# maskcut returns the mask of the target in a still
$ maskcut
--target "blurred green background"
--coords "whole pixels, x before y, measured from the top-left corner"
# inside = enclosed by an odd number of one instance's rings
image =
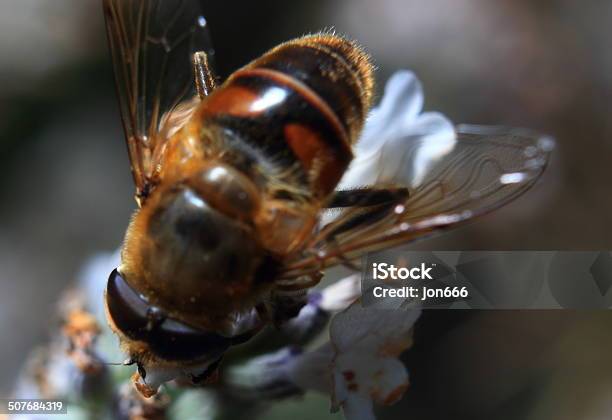
[[[552,134],[559,144],[545,178],[531,192],[505,208],[465,228],[412,246],[424,249],[565,249],[569,250],[612,249],[612,3],[608,0],[389,0],[231,1],[217,2],[203,1],[217,52],[217,69],[223,77],[274,45],[292,37],[330,27],[355,38],[369,50],[378,65],[379,88],[396,69],[412,68],[424,83],[427,110],[440,110],[455,122],[524,126]],[[135,202],[122,134],[99,0],[0,0],[0,284],[0,396],[8,393],[29,348],[47,339],[57,295],[74,279],[81,264],[94,252],[118,248]],[[612,315],[607,312],[437,312],[426,312],[417,330],[417,345],[405,356],[412,373],[412,388],[400,404],[384,411],[382,418],[441,419],[612,419],[612,369],[607,362],[612,350]],[[313,412],[326,412],[326,402],[317,398],[307,411],[300,403],[278,408],[277,418],[313,418]]]

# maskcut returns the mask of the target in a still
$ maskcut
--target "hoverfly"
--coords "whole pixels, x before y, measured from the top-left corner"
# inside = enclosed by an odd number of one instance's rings
[[[353,160],[353,151],[369,111],[374,88],[373,66],[368,55],[354,42],[330,33],[310,35],[283,43],[231,75],[222,85],[212,71],[213,55],[205,21],[193,0],[102,0],[138,206],[125,236],[121,264],[109,277],[106,294],[107,319],[138,370],[133,380],[145,396],[157,391],[150,373],[179,369],[196,382],[213,378],[222,356],[232,346],[247,341],[270,322],[279,324],[298,314],[306,290],[319,282],[323,268],[352,262],[365,253],[385,249],[464,222],[502,206],[527,190],[543,172],[548,154],[537,135],[522,131],[457,127],[455,144],[427,164],[427,171],[413,184],[389,183],[336,192],[336,187]],[[337,209],[333,217],[322,217],[328,209]]]

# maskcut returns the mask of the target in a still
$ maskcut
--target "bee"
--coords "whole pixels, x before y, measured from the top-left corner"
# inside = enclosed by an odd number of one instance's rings
[[[157,384],[171,378],[173,369],[190,373],[193,382],[205,382],[215,377],[222,355],[231,347],[249,340],[269,323],[281,324],[296,315],[303,304],[305,291],[318,283],[325,268],[341,264],[350,265],[364,253],[382,250],[467,221],[503,205],[530,188],[544,169],[547,153],[537,146],[540,137],[532,133],[492,129],[458,128],[454,147],[431,163],[429,171],[417,185],[394,183],[340,191],[335,190],[353,159],[354,148],[369,112],[374,91],[374,67],[369,56],[353,41],[329,32],[309,35],[283,43],[236,71],[220,84],[213,71],[214,56],[206,24],[195,1],[155,0],[102,0],[138,207],[125,234],[121,265],[109,275],[105,298],[108,322],[138,370],[133,379],[143,395],[154,395]],[[500,182],[500,174],[524,174],[519,182]],[[323,218],[328,209],[336,209],[333,217]]]

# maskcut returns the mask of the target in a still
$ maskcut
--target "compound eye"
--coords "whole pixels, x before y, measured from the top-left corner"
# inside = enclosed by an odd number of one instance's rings
[[[149,304],[145,299],[129,286],[117,270],[113,270],[109,277],[106,295],[106,302],[109,316],[116,329],[129,339],[146,343],[152,353],[163,359],[171,361],[192,361],[202,358],[216,357],[221,354],[232,344],[235,338],[222,336],[213,332],[196,329],[181,322],[167,317],[157,308]]]
[[[144,300],[134,292],[124,279],[117,269],[114,269],[109,276],[106,292],[106,302],[108,311],[116,327],[120,329],[126,336],[131,337],[138,331],[146,327],[147,319],[147,314],[148,306]]]

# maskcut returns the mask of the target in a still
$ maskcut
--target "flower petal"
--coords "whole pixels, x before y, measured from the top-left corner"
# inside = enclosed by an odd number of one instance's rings
[[[361,138],[356,147],[358,152],[366,151],[378,146],[382,138],[388,133],[397,131],[399,125],[415,118],[421,111],[423,106],[424,100],[422,85],[415,75],[410,71],[397,71],[387,82],[382,100],[379,106],[372,110],[364,128]]]
[[[250,399],[256,401],[267,399],[273,399],[300,394],[302,389],[310,389],[310,382],[306,381],[307,385],[302,385],[299,381],[293,380],[295,375],[302,378],[302,373],[294,373],[293,370],[299,371],[301,367],[302,355],[297,348],[284,348],[275,352],[261,355],[240,364],[227,367],[224,372],[224,383],[228,386],[230,391],[239,395],[241,399]],[[316,361],[305,360],[304,367],[315,368],[320,364]],[[328,364],[331,357],[327,357]]]
[[[452,123],[441,114],[432,112],[423,114],[418,117],[409,125],[405,126],[393,136],[390,136],[380,148],[356,155],[348,170],[343,177],[337,189],[349,189],[365,185],[394,183],[416,187],[423,181],[427,172],[435,162],[452,151],[456,142],[456,136]]]
[[[452,123],[440,113],[429,112],[419,115],[423,104],[423,94],[421,85],[412,72],[403,71],[397,73],[388,81],[381,105],[373,110],[367,122],[360,140],[355,147],[355,157],[338,185],[337,190],[350,189],[366,185],[394,183],[416,187],[422,182],[433,163],[451,151],[456,143],[456,135]]]
[[[319,304],[321,309],[330,312],[337,312],[345,309],[359,297],[361,293],[361,274],[353,274],[334,283],[321,291],[321,300]]]
[[[384,310],[362,307],[360,302],[355,302],[346,310],[336,315],[332,320],[330,327],[330,339],[338,353],[353,352],[359,351],[369,354],[376,354],[397,355],[411,345],[411,336],[410,332],[414,324],[420,315],[421,311],[417,309],[407,310],[403,309],[391,310]]]
[[[345,388],[347,395],[344,399],[349,399],[357,394],[372,399],[379,404],[388,405],[397,402],[408,388],[408,373],[403,363],[393,357],[379,357],[369,354],[351,352],[339,355],[335,360],[334,369],[340,373],[341,379],[335,375],[336,390]],[[338,386],[338,381],[344,381],[343,386]]]
[[[401,361],[395,358],[381,358],[379,364],[380,369],[376,374],[370,390],[370,396],[375,402],[381,405],[392,405],[401,399],[409,385],[409,379],[407,369]]]
[[[375,413],[374,415],[372,400],[368,398],[358,395],[354,395],[347,399],[342,405],[344,416],[347,420],[376,420]]]
[[[425,178],[427,173],[432,168],[433,164],[451,152],[456,144],[456,133],[452,124],[446,117],[439,113],[430,112],[422,114],[406,131],[406,136],[412,138],[404,143],[411,143],[416,150],[412,159],[402,168],[398,168],[395,179],[393,179],[394,173],[388,172],[383,174],[382,178],[389,178],[389,181],[396,180],[404,184],[412,186],[414,188],[418,187]],[[387,155],[391,155],[396,151],[390,150],[383,153]]]
[[[329,394],[332,394],[332,385],[331,370],[334,353],[332,345],[328,342],[315,350],[308,352],[302,354],[292,360],[288,371],[288,375],[294,383],[302,389],[310,389]]]

